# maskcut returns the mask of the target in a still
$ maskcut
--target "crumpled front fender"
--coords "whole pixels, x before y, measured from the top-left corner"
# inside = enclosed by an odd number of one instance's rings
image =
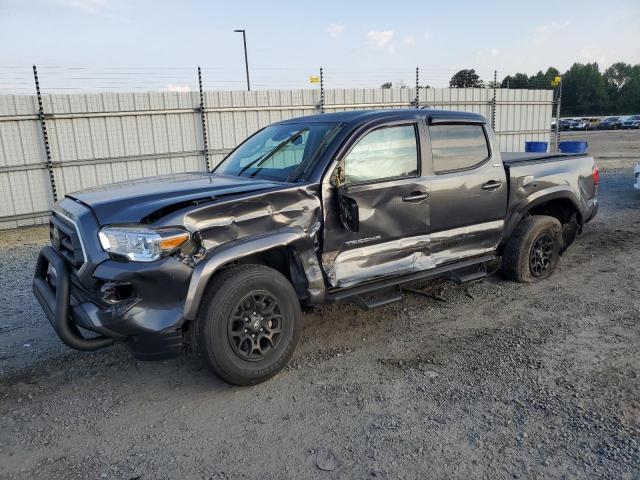
[[[195,266],[188,290],[184,311],[184,317],[189,320],[193,320],[196,316],[203,296],[210,279],[222,266],[251,255],[262,253],[272,249],[284,246],[289,246],[293,248],[302,268],[307,281],[307,294],[311,303],[321,303],[325,295],[325,284],[320,265],[315,250],[313,237],[316,231],[295,227],[291,227],[261,235],[244,238],[240,240],[222,245],[209,251]]]

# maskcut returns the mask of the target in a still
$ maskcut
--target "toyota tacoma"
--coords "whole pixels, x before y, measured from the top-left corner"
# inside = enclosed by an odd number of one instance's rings
[[[465,282],[485,277],[487,264],[500,257],[504,277],[519,282],[537,282],[551,275],[561,255],[596,213],[599,171],[589,155],[520,153],[500,154],[494,134],[483,116],[473,113],[416,109],[332,113],[291,119],[262,128],[234,149],[212,172],[197,172],[140,179],[69,193],[54,206],[50,221],[51,245],[42,248],[36,265],[33,288],[37,298],[59,338],[72,349],[92,351],[121,342],[139,359],[163,359],[193,348],[218,376],[232,384],[249,385],[266,380],[284,367],[294,351],[302,329],[301,310],[317,305],[347,301],[367,309],[401,300],[401,285],[442,278]]]

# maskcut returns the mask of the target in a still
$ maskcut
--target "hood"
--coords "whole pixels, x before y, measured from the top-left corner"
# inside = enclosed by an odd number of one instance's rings
[[[282,187],[286,185],[280,182],[202,172],[175,174],[152,177],[100,186],[68,194],[66,196],[83,203],[92,209],[101,225],[113,224],[136,223],[155,213],[178,209],[198,201],[209,201],[221,196],[254,192],[260,190]]]

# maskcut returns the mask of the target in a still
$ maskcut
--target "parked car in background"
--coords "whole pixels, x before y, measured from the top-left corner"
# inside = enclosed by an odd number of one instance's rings
[[[597,124],[596,129],[601,130],[615,130],[621,127],[622,122],[621,117],[615,116],[613,117],[608,117]]]
[[[561,119],[560,122],[560,126],[559,126],[561,131],[565,131],[570,130],[571,125],[575,122],[573,119]]]
[[[635,167],[634,171],[634,175],[635,179],[634,187],[636,190],[640,190],[640,163],[638,163]]]
[[[570,125],[569,130],[576,131],[576,130],[580,130],[584,131],[588,130],[588,123],[586,119],[575,119]]]
[[[621,128],[626,129],[640,129],[640,115],[632,115],[623,121],[621,125]]]
[[[587,129],[589,130],[596,129],[599,123],[600,123],[600,119],[596,117],[589,117],[585,119],[587,123]]]
[[[576,119],[574,123],[570,126],[570,130],[585,130],[583,131],[589,130],[596,129],[600,121],[597,117],[584,117]]]

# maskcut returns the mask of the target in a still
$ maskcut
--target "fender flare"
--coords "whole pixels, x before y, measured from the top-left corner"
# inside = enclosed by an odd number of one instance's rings
[[[188,320],[195,319],[203,296],[209,281],[216,272],[224,265],[247,256],[267,251],[277,247],[288,246],[292,247],[303,268],[303,273],[306,277],[308,286],[307,291],[311,303],[322,303],[326,293],[326,289],[323,274],[315,251],[313,238],[309,232],[299,228],[288,228],[267,234],[249,237],[222,245],[208,251],[203,259],[197,263],[192,274],[185,302],[184,313],[184,318]]]
[[[544,189],[536,192],[527,197],[520,202],[511,214],[504,231],[503,236],[503,243],[509,238],[513,231],[523,218],[535,207],[550,201],[561,200],[568,200],[580,215],[580,227],[584,223],[585,213],[584,209],[580,207],[578,198],[573,190],[564,186],[556,186],[550,188]]]

